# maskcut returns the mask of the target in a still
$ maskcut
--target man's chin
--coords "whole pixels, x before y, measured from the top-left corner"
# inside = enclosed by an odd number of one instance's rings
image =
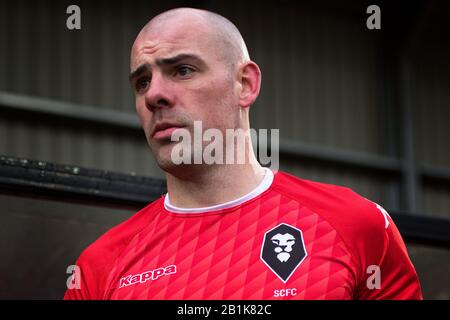
[[[170,159],[166,161],[162,160],[157,161],[159,167],[165,172],[171,175],[180,179],[188,179],[194,175],[195,175],[198,170],[202,170],[200,169],[204,166],[200,165],[190,164],[177,164],[173,163]]]
[[[163,170],[167,172],[174,170],[179,171],[178,167],[185,167],[185,164],[182,163],[180,164],[175,163],[172,158],[172,150],[174,145],[169,144],[161,146],[156,150],[151,149],[155,157],[155,159],[159,167]]]
[[[181,179],[189,178],[199,170],[201,170],[205,165],[199,164],[193,164],[193,159],[189,162],[177,161],[173,160],[170,153],[160,153],[156,159],[158,166],[165,172],[177,177]]]

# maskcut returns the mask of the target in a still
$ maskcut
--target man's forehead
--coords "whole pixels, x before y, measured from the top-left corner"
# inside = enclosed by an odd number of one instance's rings
[[[195,33],[193,29],[179,28],[172,28],[161,33],[151,32],[140,34],[133,45],[131,57],[131,68],[134,68],[144,60],[148,60],[150,57],[155,58],[164,58],[175,55],[182,52],[190,52],[195,53],[198,55],[207,55],[209,50],[211,51],[211,36],[202,29]]]

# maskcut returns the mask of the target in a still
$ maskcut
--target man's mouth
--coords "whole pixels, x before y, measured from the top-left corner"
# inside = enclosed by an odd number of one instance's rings
[[[163,123],[158,123],[155,127],[152,134],[152,138],[157,140],[170,139],[174,131],[180,128],[182,128],[185,126],[178,124],[166,122],[161,122]]]

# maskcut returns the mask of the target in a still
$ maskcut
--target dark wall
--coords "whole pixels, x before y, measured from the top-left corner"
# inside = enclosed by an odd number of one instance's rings
[[[110,228],[133,214],[134,210],[105,208],[65,202],[61,198],[61,202],[4,195],[0,195],[0,299],[62,299],[66,288],[66,281],[69,275],[66,271],[68,266],[74,264],[80,253],[91,243]]]

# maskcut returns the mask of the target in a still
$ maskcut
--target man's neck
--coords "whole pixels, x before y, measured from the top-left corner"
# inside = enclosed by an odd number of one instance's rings
[[[166,174],[168,192],[170,196],[170,201],[172,205],[183,208],[195,208],[212,206],[234,200],[250,192],[260,184],[264,177],[265,171],[263,167],[257,164],[233,165],[217,165],[200,168],[194,171],[194,174],[187,179],[181,179],[169,173]]]

